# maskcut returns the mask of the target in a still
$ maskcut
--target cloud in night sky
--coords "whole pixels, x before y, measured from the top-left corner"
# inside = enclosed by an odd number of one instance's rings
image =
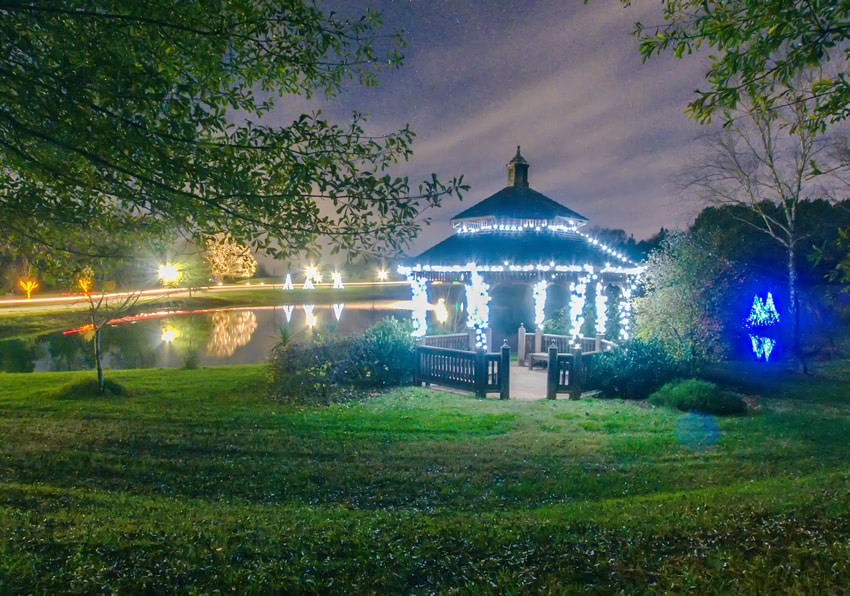
[[[413,159],[404,170],[415,181],[435,172],[444,180],[461,173],[472,187],[462,203],[454,201],[429,214],[433,221],[410,252],[422,250],[452,233],[447,221],[461,210],[499,190],[506,184],[506,165],[519,145],[530,164],[530,186],[589,218],[592,225],[623,229],[640,239],[653,235],[661,227],[684,228],[701,207],[680,198],[671,180],[684,166],[689,146],[703,131],[682,112],[693,91],[701,85],[705,65],[698,59],[677,60],[663,56],[642,65],[631,30],[635,21],[658,22],[657,3],[638,3],[627,9],[617,0],[548,0],[530,1],[508,0],[365,0],[356,4],[360,10],[368,6],[382,11],[387,29],[406,29],[405,66],[382,74],[380,87],[369,89],[350,88],[325,109],[342,117],[355,108],[367,112],[375,131],[395,130],[408,123],[417,134]]]

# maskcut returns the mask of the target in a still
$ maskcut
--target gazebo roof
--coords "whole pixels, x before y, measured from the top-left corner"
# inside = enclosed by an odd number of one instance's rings
[[[549,270],[580,271],[589,266],[599,270],[630,269],[636,266],[629,258],[607,247],[579,231],[587,218],[534,190],[528,184],[528,162],[521,156],[519,146],[516,155],[508,164],[508,186],[464,211],[452,219],[454,234],[412,259],[407,259],[404,268],[416,271],[466,270],[470,265],[478,269],[505,271]]]
[[[539,192],[527,187],[507,186],[496,193],[465,210],[451,220],[454,225],[463,220],[491,217],[495,218],[547,220],[553,221],[557,218],[571,219],[577,223],[586,222],[587,218],[553,200]]]
[[[543,229],[510,232],[488,231],[453,235],[410,260],[413,264],[431,267],[448,267],[473,263],[480,267],[504,267],[532,265],[578,267],[589,265],[595,268],[633,266],[629,260],[615,251],[606,248],[583,235]]]
[[[482,224],[493,225],[522,222],[533,223],[534,228],[539,225],[578,227],[586,222],[587,218],[542,194],[529,186],[528,176],[529,164],[522,156],[518,145],[516,156],[507,164],[508,174],[508,186],[479,202],[452,218],[453,228],[461,229],[468,225],[478,227]]]

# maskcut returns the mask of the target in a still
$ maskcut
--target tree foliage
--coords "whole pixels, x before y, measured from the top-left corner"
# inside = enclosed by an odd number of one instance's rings
[[[404,246],[418,231],[417,215],[462,188],[459,178],[444,185],[434,176],[412,189],[408,179],[391,174],[392,168],[410,157],[413,132],[406,128],[387,134],[371,135],[361,112],[342,123],[332,123],[318,110],[306,114],[293,107],[303,98],[319,100],[335,97],[348,84],[374,85],[380,67],[400,64],[401,37],[379,34],[380,16],[371,10],[358,19],[323,12],[311,1],[233,0],[222,1],[48,0],[36,3],[3,3],[0,35],[3,45],[0,84],[0,231],[11,245],[35,243],[91,255],[113,254],[103,241],[119,239],[123,231],[141,228],[160,235],[175,229],[203,236],[228,230],[238,241],[274,252],[296,253],[325,236],[335,250],[377,252]],[[97,233],[78,240],[79,231],[94,226]]]
[[[709,49],[709,65],[705,78],[708,87],[696,91],[696,97],[689,103],[689,111],[701,122],[709,121],[717,113],[736,108],[743,99],[754,98],[766,109],[813,98],[821,100],[803,124],[823,130],[830,122],[847,118],[850,113],[850,84],[846,76],[850,51],[850,4],[845,0],[808,0],[804,1],[772,0],[755,1],[747,0],[708,1],[700,0],[668,0],[663,3],[662,24],[649,26],[637,22],[635,29],[641,54],[646,59],[668,52],[679,58]],[[801,83],[800,76],[812,70],[818,75]]]
[[[730,290],[739,277],[727,261],[718,258],[710,247],[692,234],[670,234],[661,247],[652,253],[646,261],[646,268],[641,280],[643,295],[635,299],[634,321],[634,337],[645,341],[658,340],[672,356],[685,363],[696,364],[725,355],[729,347],[729,328],[736,323],[729,302],[733,295]]]

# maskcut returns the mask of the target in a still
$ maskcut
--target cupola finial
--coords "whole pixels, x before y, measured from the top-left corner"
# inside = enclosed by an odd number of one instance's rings
[[[508,172],[508,187],[529,187],[528,176],[529,163],[522,157],[520,147],[518,144],[516,156],[507,164]]]

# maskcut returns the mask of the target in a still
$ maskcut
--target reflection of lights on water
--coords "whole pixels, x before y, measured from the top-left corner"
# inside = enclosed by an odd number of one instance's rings
[[[291,323],[291,320],[294,309],[294,305],[284,305],[283,308],[287,323]]]
[[[174,341],[177,337],[178,333],[177,329],[172,326],[167,326],[162,329],[161,336],[161,340],[166,343]]]
[[[772,338],[750,334],[749,336],[751,341],[753,354],[754,353],[757,359],[769,362],[769,359],[776,344],[776,340]]]
[[[448,319],[448,311],[445,303],[445,299],[440,298],[437,303],[434,310],[436,318],[439,323],[445,323]]]
[[[341,319],[342,312],[344,307],[344,304],[340,303],[338,304],[334,304],[333,307],[334,314],[337,321]]]
[[[313,312],[315,307],[314,305],[301,305],[305,312],[305,322],[308,327],[314,327],[317,323],[317,319]]]
[[[232,355],[236,349],[247,344],[251,339],[257,327],[257,321],[255,313],[251,311],[230,312],[220,311],[211,313],[211,323],[210,338],[206,347],[207,354],[219,357],[227,357]]]

